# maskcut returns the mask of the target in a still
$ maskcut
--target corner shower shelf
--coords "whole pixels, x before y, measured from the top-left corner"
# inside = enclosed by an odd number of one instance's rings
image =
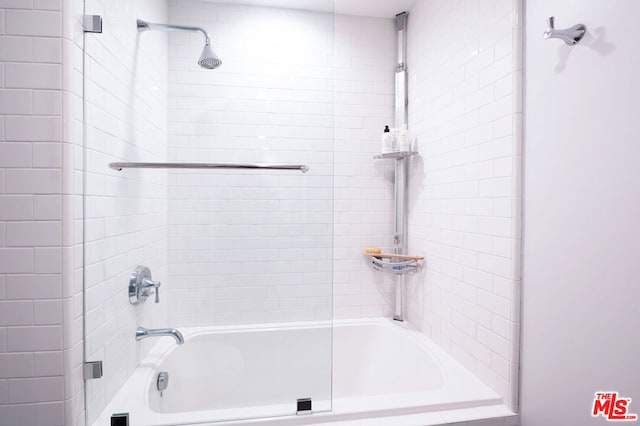
[[[396,174],[395,186],[396,198],[396,209],[405,212],[400,215],[404,217],[399,226],[397,215],[395,226],[396,230],[395,237],[400,241],[400,235],[406,235],[406,200],[407,182],[408,178],[407,169],[408,164],[406,159],[419,154],[417,151],[394,151],[396,152],[384,153],[373,156],[374,160],[385,159],[391,159],[395,160]],[[423,264],[424,257],[384,253],[377,253],[365,252],[365,255],[369,256],[371,264],[375,270],[399,276],[402,281],[402,275],[416,273]],[[398,290],[400,293],[403,285],[398,285]],[[401,246],[406,249],[406,241]],[[397,294],[397,299],[403,297]]]
[[[376,155],[372,158],[377,159],[397,159],[409,157],[414,156],[420,154],[416,151],[395,151],[397,152],[385,153]]]
[[[369,253],[365,252],[364,255],[369,256],[373,268],[378,271],[399,275],[411,273],[416,273],[422,265],[424,258],[423,256],[418,256],[383,253]]]

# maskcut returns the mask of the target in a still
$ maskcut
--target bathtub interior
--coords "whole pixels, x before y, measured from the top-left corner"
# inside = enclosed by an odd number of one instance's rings
[[[328,326],[274,328],[233,332],[210,333],[202,331],[188,338],[188,347],[173,347],[162,358],[149,380],[149,408],[155,412],[162,413],[201,410],[244,408],[265,405],[290,404],[289,413],[295,410],[295,396],[312,398],[314,412],[330,410],[332,398],[344,398],[431,391],[443,387],[444,380],[443,369],[429,352],[420,347],[420,340],[408,339],[390,327],[375,327],[364,324],[343,325],[334,331]],[[169,372],[171,385],[161,393],[152,385],[160,372]],[[333,358],[325,356],[324,343],[333,336]],[[333,388],[329,377],[325,373],[333,368]]]
[[[406,338],[383,321],[378,327],[365,324],[342,322],[334,332],[333,377],[334,398],[344,398],[356,395],[362,396],[427,391],[442,388],[444,379],[442,369],[438,364],[431,353],[420,348],[420,341]],[[396,327],[402,327],[397,322]]]
[[[364,320],[335,321],[332,327],[317,323],[284,324],[254,327],[199,327],[185,330],[185,344],[177,347],[169,341],[159,341],[102,414],[95,426],[108,425],[109,415],[115,412],[129,412],[133,423],[140,426],[215,423],[225,424],[229,421],[271,421],[295,424],[308,424],[301,417],[312,417],[316,423],[362,418],[498,406],[502,404],[501,398],[421,333],[408,325],[381,318]],[[295,398],[303,395],[313,398],[313,412],[311,416],[296,417]],[[317,341],[331,336],[334,348],[332,359],[317,355]],[[168,371],[170,375],[169,385],[161,396],[155,386],[155,380],[159,371]],[[318,381],[317,371],[324,371],[328,362],[332,367],[332,383],[325,377]]]
[[[331,410],[331,375],[325,373],[331,371],[332,356],[325,350],[327,341],[331,341],[332,331],[330,323],[313,327],[291,329],[265,328],[218,332],[197,331],[188,335],[184,346],[173,346],[154,367],[147,383],[149,408],[156,413],[173,413],[207,410],[232,413],[237,409],[241,417],[259,416],[257,407],[271,407],[265,410],[270,415],[283,415],[296,413],[298,399],[312,398],[314,412]],[[170,376],[169,386],[160,394],[155,385],[155,379],[160,371],[167,371]],[[232,419],[238,416],[229,414]]]

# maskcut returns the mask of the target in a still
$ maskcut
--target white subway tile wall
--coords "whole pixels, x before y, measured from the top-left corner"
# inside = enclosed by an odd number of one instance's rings
[[[63,310],[64,339],[67,343],[63,359],[63,366],[65,373],[65,389],[70,389],[74,393],[64,407],[64,424],[85,426],[85,385],[83,375],[83,366],[85,360],[84,345],[84,192],[84,52],[85,43],[82,18],[85,11],[85,0],[63,0],[63,35],[61,49],[63,68],[63,92],[60,106],[55,106],[56,97],[50,92],[41,92],[42,96],[33,98],[36,103],[35,108],[55,110],[60,107],[63,117],[63,144],[60,154],[63,165],[63,186],[65,193],[59,203],[42,197],[40,202],[34,203],[35,215],[52,216],[60,215],[63,220],[63,272],[65,279]],[[35,413],[41,423],[43,418],[52,419],[51,423],[58,424],[60,415],[50,407],[43,407]],[[40,4],[44,7],[52,7],[56,0],[34,0],[36,4]]]
[[[171,22],[199,26],[209,29],[214,47],[224,64],[215,71],[202,71],[193,62],[202,45],[201,34],[170,34],[170,157],[177,161],[280,162],[310,164],[311,170],[306,176],[295,173],[173,173],[170,183],[169,270],[175,296],[170,319],[177,324],[196,325],[331,318],[331,247],[334,242],[335,317],[379,316],[389,312],[389,299],[381,277],[377,283],[361,254],[363,245],[380,244],[390,237],[390,175],[384,165],[376,165],[371,157],[378,152],[381,129],[390,122],[393,110],[393,60],[395,53],[392,20],[345,17],[323,13],[181,1],[169,3]]]
[[[169,37],[169,158],[174,161],[281,163],[309,165],[310,171],[239,171],[171,172],[169,183],[169,242],[170,320],[174,326],[230,324],[332,319],[333,149],[333,14],[287,9],[182,1],[169,1],[170,23],[202,27],[210,33],[213,48],[223,61],[217,70],[204,70],[196,64],[205,39],[200,33],[174,32]]]
[[[335,72],[335,174],[334,285],[334,317],[340,319],[385,316],[391,316],[394,290],[392,278],[373,270],[363,255],[364,246],[391,247],[393,232],[393,162],[373,160],[373,156],[381,152],[381,138],[385,124],[394,127],[396,39],[394,19],[384,19],[336,15]]]
[[[63,99],[81,99],[81,86],[65,85],[63,73],[75,73],[74,61],[69,61],[67,70],[63,70],[62,46],[65,41],[78,51],[81,46],[73,30],[63,31],[63,27],[74,28],[75,18],[71,9],[64,24],[61,1],[6,0],[0,2],[0,426],[75,424],[75,410],[82,411],[82,403],[78,405],[77,392],[82,389],[82,381],[72,379],[75,366],[82,360],[81,345],[82,333],[70,327],[74,312],[70,302],[74,296],[73,255],[69,256],[65,248],[73,246],[75,237],[81,241],[81,235],[74,235],[73,216],[63,215],[66,196],[73,198],[74,188],[65,185],[65,166],[73,173],[74,163],[62,159],[63,145],[72,146],[73,141],[64,137],[68,127],[73,127],[82,111],[71,108],[67,120],[63,122]]]
[[[138,264],[150,267],[154,279],[163,282],[163,290],[171,284],[167,282],[167,176],[165,171],[143,170],[112,171],[107,165],[114,161],[166,161],[167,147],[167,34],[162,32],[139,34],[136,25],[137,17],[161,23],[167,20],[167,4],[162,0],[131,1],[91,0],[86,2],[87,13],[102,15],[105,32],[85,37],[85,123],[86,127],[85,156],[85,244],[84,253],[86,361],[102,360],[105,374],[102,379],[87,382],[87,409],[89,424],[97,417],[155,342],[151,340],[136,342],[134,338],[137,326],[153,328],[172,326],[167,321],[167,293],[161,291],[161,304],[154,304],[151,297],[146,303],[135,306],[129,303],[127,288],[131,274]]]
[[[410,181],[411,199],[409,241],[410,251],[426,255],[426,270],[409,283],[408,309],[410,320],[499,393],[513,410],[517,408],[520,232],[519,201],[521,136],[518,130],[520,115],[520,8],[518,0],[462,1],[425,0],[418,3],[410,15],[408,63],[410,79],[409,124],[421,156],[413,160]]]

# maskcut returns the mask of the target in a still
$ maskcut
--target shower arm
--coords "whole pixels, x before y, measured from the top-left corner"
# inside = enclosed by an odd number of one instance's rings
[[[137,18],[137,28],[139,32],[142,32],[152,30],[177,31],[188,31],[201,32],[205,37],[205,42],[206,46],[210,46],[210,38],[207,32],[203,28],[192,26],[173,25],[169,24],[153,23],[142,20]]]

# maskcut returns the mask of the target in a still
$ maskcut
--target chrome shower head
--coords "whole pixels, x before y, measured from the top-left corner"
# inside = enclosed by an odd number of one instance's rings
[[[204,47],[200,56],[198,63],[202,68],[209,69],[214,69],[220,66],[222,62],[211,48],[209,43],[207,39],[207,42]]]
[[[199,58],[198,63],[202,68],[209,69],[214,69],[220,66],[222,62],[210,47],[210,39],[208,33],[203,29],[199,27],[152,23],[137,18],[137,28],[139,32],[142,32],[152,30],[175,31],[198,31],[204,34],[205,40],[205,45]]]

